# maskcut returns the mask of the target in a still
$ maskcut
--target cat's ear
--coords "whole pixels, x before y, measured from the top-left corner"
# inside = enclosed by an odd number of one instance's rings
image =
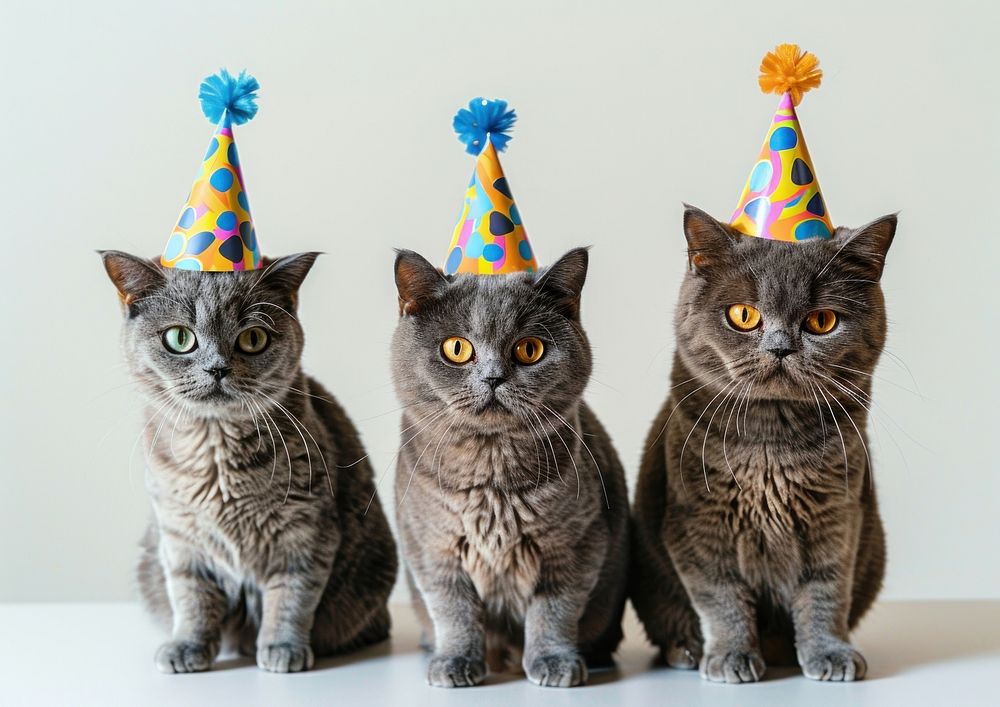
[[[541,271],[535,282],[535,287],[551,296],[562,313],[572,319],[577,319],[579,315],[581,293],[585,282],[589,263],[588,248],[573,248],[553,264]]]
[[[262,259],[262,269],[261,280],[266,280],[269,286],[275,288],[288,296],[293,306],[297,306],[297,295],[302,283],[320,254],[319,252],[303,252],[274,259],[266,257]]]
[[[688,259],[689,267],[696,271],[701,271],[725,259],[738,237],[729,226],[718,221],[705,212],[695,207],[685,204],[683,219],[683,227],[688,246]]]
[[[128,309],[132,304],[165,284],[166,280],[162,267],[152,260],[132,255],[121,251],[108,250],[98,252],[102,259],[106,272],[114,285],[124,306]]]
[[[412,251],[398,248],[394,266],[395,282],[397,287],[400,316],[416,314],[422,305],[436,294],[439,288],[449,283],[442,273],[422,256]]]
[[[833,242],[842,241],[837,257],[842,259],[846,257],[863,270],[874,280],[879,280],[882,276],[886,255],[892,243],[896,231],[898,219],[896,214],[889,214],[856,229],[838,229]]]

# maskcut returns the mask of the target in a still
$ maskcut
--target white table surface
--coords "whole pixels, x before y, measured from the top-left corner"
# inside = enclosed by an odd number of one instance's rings
[[[425,685],[426,658],[417,647],[418,632],[407,605],[395,606],[393,640],[347,657],[318,661],[314,671],[283,676],[260,671],[246,658],[223,659],[208,673],[163,676],[154,669],[153,654],[163,636],[135,604],[0,604],[0,706],[39,705],[241,705],[474,705],[478,707],[524,705],[763,705],[782,707],[788,705],[1000,705],[1000,601],[988,602],[891,602],[877,605],[856,634],[856,642],[869,661],[869,678],[854,684],[815,683],[794,670],[770,668],[762,683],[732,686],[706,683],[695,673],[652,666],[653,654],[630,610],[626,622],[627,638],[618,655],[619,671],[592,675],[588,687],[569,689],[537,688],[518,675],[491,675],[481,687],[447,690]]]

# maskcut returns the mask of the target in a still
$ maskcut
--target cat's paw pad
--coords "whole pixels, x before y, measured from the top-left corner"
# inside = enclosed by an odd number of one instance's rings
[[[280,673],[298,672],[311,669],[314,662],[313,651],[307,643],[295,642],[276,643],[266,644],[257,649],[256,660],[258,667],[266,671]]]
[[[832,647],[826,646],[812,650],[802,650],[799,655],[799,661],[804,675],[810,679],[822,681],[847,682],[863,679],[867,671],[867,663],[863,656],[847,643],[841,643]]]
[[[478,685],[486,675],[486,666],[484,660],[460,656],[442,656],[434,655],[430,661],[427,680],[429,685],[437,687],[468,687]]]
[[[530,681],[540,686],[555,687],[572,687],[584,684],[588,676],[585,661],[576,651],[565,651],[563,652],[539,656],[525,661],[525,673]]]
[[[185,673],[207,671],[211,666],[217,650],[210,644],[179,640],[163,643],[157,651],[154,662],[161,673]]]
[[[662,654],[664,660],[669,667],[679,669],[687,669],[692,670],[698,668],[701,656],[701,651],[700,647],[691,647],[687,644],[682,642],[676,642],[663,650]]]
[[[733,684],[756,682],[763,677],[765,670],[765,662],[758,651],[721,651],[705,653],[700,662],[700,674],[704,679],[714,682],[723,682]]]

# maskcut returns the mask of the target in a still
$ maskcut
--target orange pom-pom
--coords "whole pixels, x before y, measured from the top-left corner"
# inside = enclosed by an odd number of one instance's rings
[[[759,84],[762,92],[780,94],[789,93],[794,105],[798,105],[804,93],[820,85],[822,78],[822,72],[819,68],[819,62],[816,56],[809,52],[803,52],[797,44],[781,44],[763,58],[760,67]]]

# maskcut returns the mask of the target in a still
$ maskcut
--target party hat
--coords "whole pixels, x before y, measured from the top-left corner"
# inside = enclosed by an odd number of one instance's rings
[[[795,110],[804,93],[820,85],[822,74],[816,57],[793,44],[782,44],[763,58],[760,68],[759,84],[763,92],[781,94],[781,99],[756,162],[748,178],[730,223],[735,229],[749,236],[788,241],[833,237],[833,228]]]
[[[475,168],[467,190],[461,216],[455,228],[444,267],[445,274],[467,273],[476,274],[500,274],[537,271],[537,263],[498,157],[498,151],[503,151],[510,138],[507,134],[517,118],[515,112],[507,109],[507,101],[476,98],[454,116],[453,127],[469,153],[477,156]]]
[[[217,127],[187,200],[161,257],[161,264],[166,267],[218,272],[261,268],[262,260],[250,212],[232,127],[250,121],[257,112],[256,95],[259,85],[256,79],[242,71],[236,78],[223,69],[217,74],[209,77],[201,84],[199,96],[203,112]]]

